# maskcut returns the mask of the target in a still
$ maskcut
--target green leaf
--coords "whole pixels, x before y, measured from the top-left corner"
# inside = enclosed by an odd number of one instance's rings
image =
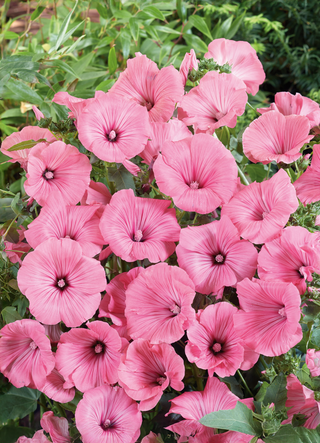
[[[17,33],[10,31],[6,31],[8,32],[4,32],[4,39],[10,40],[13,39],[19,38],[19,35]]]
[[[132,17],[131,13],[125,10],[118,10],[113,13],[113,16],[121,20],[127,21]]]
[[[238,30],[245,16],[245,12],[242,14],[233,21],[232,25],[228,31],[225,36],[226,39],[232,39]]]
[[[149,15],[154,18],[164,21],[165,21],[165,17],[164,16],[160,10],[153,6],[148,6],[144,8],[143,7],[143,12],[147,13]]]
[[[115,47],[112,47],[110,50],[108,58],[108,62],[109,74],[111,75],[116,71],[117,67],[117,59],[115,49]]]
[[[313,430],[302,427],[295,427],[295,428],[290,425],[286,425],[281,427],[279,431],[274,435],[264,439],[265,443],[319,443],[319,435],[317,431],[313,429]]]
[[[54,61],[47,63],[46,62],[46,66],[54,67],[55,66],[72,75],[77,78],[81,80],[81,77],[66,63],[61,60],[54,60]]]
[[[114,79],[109,79],[100,83],[96,88],[96,90],[100,90],[104,92],[106,92],[112,87],[116,80]]]
[[[315,328],[317,329],[314,329],[312,333],[312,337],[311,340],[313,344],[317,347],[320,347],[320,328]]]
[[[8,198],[3,198],[1,199],[0,200],[0,222],[4,223],[5,222],[9,220],[12,220],[15,216],[15,215],[11,208],[11,201],[14,199]]]
[[[230,410],[220,410],[209,414],[200,419],[200,423],[206,426],[219,429],[236,431],[255,436],[260,436],[262,431],[261,426],[257,421],[253,419],[253,415],[251,410],[245,405],[238,400],[236,407]]]
[[[182,21],[183,22],[186,20],[187,16],[187,10],[186,3],[181,0],[176,0],[176,4],[177,12],[179,17]]]
[[[7,86],[10,91],[11,91],[19,97],[21,101],[25,101],[29,102],[33,104],[39,104],[43,102],[43,99],[32,89],[27,85],[24,83],[17,80],[11,79],[7,82],[6,86]]]
[[[37,83],[37,78],[34,72],[27,70],[23,69],[23,70],[16,71],[16,75],[21,79],[28,83]]]
[[[130,30],[132,36],[135,41],[138,41],[139,35],[139,22],[134,18],[130,18],[129,22]]]
[[[11,306],[6,306],[1,312],[1,314],[5,323],[8,324],[13,322],[17,320],[21,320],[22,318],[18,312],[17,312],[16,308]]]
[[[26,427],[8,425],[0,428],[0,441],[3,443],[16,443],[16,442],[20,436],[25,436],[29,438],[33,437],[33,436],[35,432],[34,430]]]
[[[65,18],[61,26],[60,31],[57,38],[56,42],[53,48],[50,49],[49,53],[50,53],[59,48],[67,32],[68,27],[73,13],[74,13],[75,9],[76,8],[78,4],[78,0],[76,0],[75,4],[72,10]]]
[[[284,408],[287,399],[286,378],[283,374],[279,374],[273,381],[270,386],[266,389],[266,393],[263,400],[263,404],[266,405],[273,403],[275,404],[275,411],[277,411]]]
[[[109,18],[108,13],[108,12],[107,8],[98,3],[97,2],[97,7],[96,5],[99,14],[103,19],[107,19]]]
[[[131,35],[129,29],[125,28],[124,28],[120,34],[120,40],[122,48],[123,57],[126,59],[129,57],[130,51],[131,39]]]
[[[40,6],[39,5],[33,13],[32,13],[30,18],[32,22],[33,21],[36,20],[42,13],[46,8],[47,7]]]
[[[230,16],[228,19],[223,22],[222,23],[220,27],[219,33],[219,37],[222,38],[226,38],[225,36],[227,35],[231,27],[233,20],[233,16]]]
[[[208,51],[208,47],[207,47],[206,43],[197,36],[189,34],[184,34],[184,38],[189,46],[190,46],[195,49],[196,52],[204,53]]]
[[[267,172],[263,164],[259,163],[255,164],[250,164],[246,166],[246,171],[250,177],[253,183],[255,181],[260,183],[261,182],[263,181],[267,174]]]
[[[175,30],[170,28],[171,27],[161,26],[154,26],[154,30],[155,28],[158,32],[162,32],[168,34],[176,35],[180,36],[181,32]]]
[[[303,322],[307,323],[308,322],[313,321],[319,316],[320,312],[320,306],[313,302],[309,300],[306,300],[302,309],[302,312],[304,316],[303,321]]]
[[[8,149],[8,152],[16,151],[25,149],[29,149],[33,147],[37,144],[42,142],[46,142],[46,140],[44,139],[40,139],[37,141],[32,140],[24,141],[14,145]]]
[[[132,174],[121,164],[119,168],[110,168],[108,169],[109,179],[110,180],[114,182],[117,189],[117,190],[126,189],[131,189],[135,190],[135,186]]]
[[[24,387],[19,389],[13,386],[12,386],[6,394],[0,395],[0,423],[5,423],[11,419],[23,418],[30,413],[35,411],[37,407],[37,401],[41,393],[37,390],[32,389]]]
[[[201,17],[197,15],[191,15],[189,18],[189,22],[190,24],[201,32],[212,40],[212,37],[209,29],[204,19]]]

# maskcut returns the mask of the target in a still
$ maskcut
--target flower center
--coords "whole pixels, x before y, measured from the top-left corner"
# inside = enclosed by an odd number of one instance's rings
[[[145,102],[145,105],[147,109],[147,111],[150,111],[153,107],[154,105],[150,102]]]
[[[181,310],[181,307],[176,304],[172,304],[174,305],[171,305],[170,310],[173,314],[177,315],[180,314]]]
[[[101,343],[97,343],[94,348],[95,353],[98,354],[102,353],[104,350],[104,346],[105,348],[104,344]]]
[[[262,214],[262,219],[265,219],[266,217],[269,213],[268,211],[264,211]]]
[[[162,376],[161,376],[157,378],[157,382],[161,387],[163,384],[166,380],[166,378]]]
[[[222,254],[217,254],[214,258],[215,264],[222,264],[224,262],[225,258]]]
[[[50,170],[48,170],[46,169],[43,173],[43,175],[44,179],[48,181],[49,180],[53,179],[54,177],[54,172]]]
[[[199,183],[196,181],[192,181],[189,186],[190,186],[191,189],[198,189],[199,187]]]
[[[137,230],[134,235],[133,241],[134,240],[136,242],[140,242],[142,239],[143,238],[143,234],[141,230]]]
[[[111,421],[108,419],[107,419],[101,424],[101,428],[104,430],[106,430],[111,427]]]
[[[214,343],[212,347],[213,352],[215,353],[219,353],[221,351],[222,347],[220,343]]]
[[[111,130],[109,134],[107,136],[108,141],[112,142],[116,141],[117,135],[115,131],[113,130]]]
[[[62,278],[63,279],[59,279],[57,282],[58,287],[62,289],[63,288],[66,286],[66,283],[64,279]]]
[[[32,350],[34,350],[38,348],[37,344],[33,341],[31,341],[29,345]]]
[[[285,307],[282,308],[278,310],[278,314],[283,317],[286,317],[286,314]]]

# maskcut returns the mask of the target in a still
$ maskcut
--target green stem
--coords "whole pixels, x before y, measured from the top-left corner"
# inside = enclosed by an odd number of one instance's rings
[[[271,161],[268,166],[268,169],[266,179],[270,178],[269,177],[269,175],[271,167]]]
[[[243,172],[239,166],[240,165],[237,165],[238,169],[238,172],[241,180],[244,185],[248,186],[249,184],[249,183]]]
[[[5,239],[10,229],[18,217],[20,215],[16,215],[12,221],[11,222],[3,236],[3,240]]]
[[[267,371],[268,367],[263,357],[262,356],[261,354],[259,358],[259,359],[262,364]]]
[[[198,213],[195,213],[195,216],[193,220],[193,225],[195,225],[196,219],[197,221]]]
[[[248,393],[249,393],[252,398],[253,396],[253,395],[247,384],[240,371],[238,369],[237,372],[241,379]]]
[[[195,377],[198,391],[203,391],[203,381],[199,374],[199,370],[195,363],[193,363],[192,366],[192,370]]]
[[[247,101],[247,105],[260,116],[261,114],[248,102]]]

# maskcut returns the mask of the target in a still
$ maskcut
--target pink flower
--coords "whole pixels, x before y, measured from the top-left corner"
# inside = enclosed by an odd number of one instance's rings
[[[319,104],[309,98],[305,97],[298,93],[294,95],[288,92],[279,92],[275,94],[275,103],[272,103],[269,108],[260,108],[256,110],[262,114],[263,114],[272,110],[278,111],[284,115],[292,115],[292,114],[305,116],[309,119],[311,128],[320,124],[320,109]]]
[[[126,298],[125,292],[129,285],[145,268],[137,267],[132,269],[128,272],[124,272],[114,277],[111,281],[106,287],[106,293],[101,302],[99,309],[99,317],[109,317],[115,325],[122,326],[127,326],[127,321],[125,316]]]
[[[171,201],[158,200],[135,197],[132,189],[118,191],[113,195],[109,205],[107,205],[101,218],[100,229],[105,242],[109,244],[113,252],[127,262],[131,262],[148,258],[153,263],[166,260],[175,250],[175,241],[179,240],[180,227],[177,222],[175,209],[169,207]]]
[[[101,321],[95,321],[87,324],[88,329],[72,329],[61,336],[56,355],[56,363],[58,371],[61,373],[70,386],[75,385],[77,389],[83,392],[104,384],[115,384],[118,380],[118,376],[117,372],[120,361],[120,353],[122,346],[122,342],[117,332],[106,323]]]
[[[85,393],[83,398],[79,403],[75,413],[76,425],[81,434],[83,443],[135,443],[140,434],[140,427],[142,423],[142,415],[138,408],[138,404],[128,396],[122,388],[104,385],[90,390]]]
[[[310,371],[312,377],[316,377],[320,375],[320,351],[315,351],[315,349],[308,349],[307,351],[306,358],[306,362],[307,366]]]
[[[14,151],[9,152],[8,149],[15,145],[24,141],[32,140],[36,141],[41,140],[46,142],[41,144],[46,146],[50,143],[57,141],[54,135],[47,129],[40,128],[35,126],[27,126],[18,132],[14,132],[3,141],[1,147],[1,152],[11,158],[10,162],[14,162],[18,161],[23,168],[27,169],[29,153],[36,147]]]
[[[50,434],[51,439],[53,443],[71,443],[71,439],[69,435],[68,426],[68,422],[66,418],[62,417],[55,417],[52,411],[48,411],[43,414],[40,423],[43,429]]]
[[[160,191],[172,197],[176,206],[182,210],[206,214],[213,211],[220,205],[228,202],[234,193],[237,182],[238,171],[236,163],[231,153],[224,147],[220,141],[206,134],[198,134],[176,142],[167,142],[161,147],[162,154],[159,155],[154,165],[154,173]],[[228,169],[228,174],[225,173],[226,169]]]
[[[150,131],[148,115],[147,111],[134,102],[117,95],[109,93],[95,99],[92,103],[88,104],[80,114],[77,120],[77,128],[79,132],[79,139],[84,146],[102,160],[109,162],[115,162],[120,163],[137,155],[144,149],[147,142]]]
[[[60,140],[49,145],[41,143],[34,147],[29,157],[27,179],[24,185],[27,194],[37,200],[40,205],[60,206],[69,204],[74,205],[80,201],[90,181],[90,173],[92,168],[86,155],[80,153],[77,148],[71,145],[67,145]]]
[[[89,186],[85,192],[84,195],[81,200],[81,204],[84,205],[90,205],[95,204],[106,205],[110,202],[111,198],[112,197],[110,192],[106,186],[102,183],[91,180]]]
[[[257,56],[256,52],[248,42],[242,41],[236,41],[219,38],[221,39],[216,39],[211,42],[208,47],[208,51],[205,55],[205,58],[213,58],[219,65],[223,65],[227,63],[232,67],[232,74],[239,78],[246,84],[247,92],[255,96],[259,89],[259,85],[263,83],[265,79],[265,74],[262,65]]]
[[[253,245],[245,240],[241,240],[238,231],[227,216],[223,216],[220,221],[214,221],[205,225],[194,227],[189,227],[182,229],[180,237],[180,242],[177,248],[178,265],[186,271],[195,284],[197,291],[203,294],[208,294],[212,293],[215,295],[226,286],[236,286],[237,282],[242,280],[246,277],[251,278],[254,276],[256,270],[258,253]]]
[[[30,300],[30,312],[40,321],[46,324],[56,324],[62,321],[69,327],[79,326],[85,321],[92,317],[98,308],[101,298],[101,293],[105,288],[106,282],[104,269],[98,261],[82,255],[81,246],[75,241],[68,239],[56,239],[52,238],[40,244],[35,251],[28,254],[19,270],[17,279],[20,290]]]
[[[187,126],[180,120],[173,118],[168,123],[164,122],[155,122],[150,124],[151,130],[149,139],[145,148],[139,155],[144,159],[146,163],[152,167],[154,162],[158,155],[161,149],[165,142],[170,141],[176,141],[181,140],[192,135]]]
[[[276,111],[270,111],[253,121],[244,132],[243,137],[243,153],[254,163],[260,162],[266,164],[275,161],[278,163],[282,162],[288,164],[297,160],[301,155],[300,150],[302,146],[313,138],[313,134],[309,136],[310,123],[307,117],[294,115],[285,116]]]
[[[305,279],[312,282],[312,272],[320,273],[320,258],[318,240],[317,234],[312,234],[306,229],[299,226],[292,226],[284,229],[281,236],[263,246],[258,257],[258,273],[260,278],[265,281],[280,281],[294,284],[302,295],[306,289],[306,284]]]
[[[52,102],[56,103],[60,105],[63,105],[70,109],[69,117],[77,120],[80,115],[88,105],[92,103],[97,98],[102,97],[107,94],[102,91],[95,91],[95,98],[84,99],[75,97],[66,92],[61,91],[56,93],[52,100]],[[75,122],[76,127],[78,122]]]
[[[231,128],[235,127],[237,120],[237,116],[242,115],[245,109],[247,99],[246,88],[244,83],[232,74],[220,73],[213,71],[208,73],[200,80],[200,84],[194,88],[181,99],[180,106],[186,115],[183,117],[179,115],[187,126],[191,125],[195,125],[196,129],[212,134],[218,127],[227,126]]]
[[[16,443],[51,443],[45,435],[43,430],[40,430],[36,432],[32,438],[27,438],[29,437],[23,436],[19,437]]]
[[[184,87],[188,79],[188,75],[191,70],[192,72],[192,69],[198,70],[198,66],[199,62],[196,57],[196,55],[194,49],[190,49],[190,53],[186,53],[180,67],[179,71],[182,76]]]
[[[67,403],[73,400],[75,393],[75,389],[72,387],[65,387],[65,380],[63,376],[58,372],[55,367],[53,370],[47,377],[44,385],[38,388],[47,396],[55,401],[61,403]]]
[[[159,70],[156,64],[145,56],[140,54],[134,58],[127,61],[127,69],[121,73],[119,78],[110,90],[110,93],[114,93],[133,100],[147,109],[149,116],[151,122],[160,121],[166,122],[171,118],[175,109],[175,105],[183,95],[183,84],[181,76],[177,70],[172,66],[165,67]]]
[[[157,435],[151,431],[150,432],[150,433],[144,437],[141,441],[141,443],[164,443],[162,438],[160,434]]]
[[[148,268],[137,277],[129,286],[126,292],[126,307],[125,314],[127,321],[128,333],[133,339],[140,338],[150,340],[151,344],[157,344],[163,342],[168,343],[172,343],[178,340],[184,335],[184,331],[192,324],[195,318],[195,313],[191,305],[195,296],[194,285],[186,273],[181,269],[175,266],[170,266],[166,263],[160,263]]]
[[[299,322],[301,314],[300,309],[301,300],[298,289],[291,283],[268,281],[263,281],[256,279],[250,280],[246,278],[236,286],[241,310],[235,315],[234,320],[235,329],[237,333],[251,349],[266,356],[274,357],[285,353],[302,340],[302,330]]]
[[[299,205],[294,187],[289,177],[285,171],[281,169],[270,179],[261,183],[252,183],[234,196],[227,205],[222,208],[221,214],[229,217],[239,231],[241,237],[257,244],[261,244],[272,240],[281,234],[282,229],[288,221],[291,214],[296,211]]]
[[[9,380],[15,387],[20,388],[26,386],[35,389],[43,384],[46,378],[54,368],[55,362],[54,356],[51,350],[50,341],[46,336],[44,327],[35,320],[24,319],[18,320],[3,327],[0,332],[0,351],[1,355],[0,370]]]
[[[96,212],[100,209],[100,205],[95,205],[91,206],[62,206],[55,208],[43,207],[40,214],[32,223],[28,224],[28,230],[24,233],[30,245],[35,249],[38,245],[51,238],[69,238],[79,243],[83,254],[92,257],[100,253],[104,244],[99,228],[100,218]]]
[[[17,263],[22,264],[21,257],[31,249],[31,247],[28,243],[23,241],[25,238],[25,233],[26,229],[21,225],[17,230],[17,231],[19,235],[19,240],[17,243],[13,243],[8,241],[5,241],[5,251],[8,258],[12,263]]]
[[[200,392],[186,392],[170,401],[171,401],[171,407],[168,415],[171,413],[180,414],[185,419],[177,423],[166,428],[181,435],[179,442],[184,442],[183,438],[192,435],[197,438],[193,442],[203,443],[210,440],[215,434],[216,430],[200,424],[199,420],[206,415],[215,411],[222,410],[235,409],[238,400],[253,410],[254,408],[252,398],[241,400],[229,390],[227,386],[216,377],[210,377],[207,381],[204,391]]]
[[[32,108],[33,111],[37,120],[39,121],[43,118],[45,118],[44,114],[36,107],[38,106],[33,105]]]
[[[234,328],[233,321],[233,317],[238,312],[237,308],[226,302],[222,302],[214,305],[207,306],[198,316],[198,322],[190,326],[187,331],[188,341],[185,351],[188,359],[191,363],[195,363],[199,368],[208,369],[209,377],[215,373],[220,377],[226,377],[234,374],[240,367],[244,359],[244,350],[241,339],[237,334]]]
[[[304,205],[316,202],[320,200],[320,194],[319,190],[320,184],[320,144],[315,144],[313,147],[313,154],[311,164],[303,174],[294,182],[294,186],[296,190],[298,197]]]
[[[130,343],[128,347],[119,367],[119,383],[124,389],[128,396],[136,400],[140,400],[139,409],[145,411],[154,408],[159,401],[164,390],[170,386],[177,391],[181,391],[184,387],[182,380],[185,374],[185,371],[183,359],[177,355],[173,347],[166,343],[156,344],[150,344],[148,340],[138,339]]]
[[[292,374],[287,377],[287,400],[285,406],[291,409],[287,409],[288,419],[282,422],[282,424],[286,424],[291,423],[293,418],[294,414],[304,414],[307,419],[303,426],[309,429],[315,429],[320,423],[320,403],[315,400],[313,391],[302,385],[296,376]]]

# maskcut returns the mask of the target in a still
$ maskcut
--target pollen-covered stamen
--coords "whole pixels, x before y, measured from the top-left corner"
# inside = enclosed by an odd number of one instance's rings
[[[115,141],[117,137],[117,133],[113,130],[112,129],[108,135],[107,134],[108,141],[112,141],[111,142]]]
[[[222,264],[224,262],[225,258],[222,254],[217,254],[214,258],[215,263],[220,264]]]
[[[262,214],[262,219],[266,219],[264,218],[270,213],[268,211],[264,211]]]
[[[222,347],[220,343],[214,343],[214,345],[212,347],[213,352],[215,353],[219,353],[221,351]]]
[[[66,285],[66,283],[64,279],[62,278],[63,279],[59,279],[57,282],[58,287],[60,288],[64,288]]]
[[[157,382],[161,387],[163,384],[166,380],[166,378],[162,376],[161,375],[158,379],[157,377]]]
[[[142,240],[143,236],[143,234],[141,230],[137,230],[134,235],[134,238],[133,238],[135,242],[140,242]]]
[[[286,317],[286,314],[285,307],[282,308],[278,310],[278,314],[283,317]]]
[[[190,186],[191,189],[198,189],[199,187],[199,183],[196,181],[192,181],[189,186]]]
[[[178,315],[181,311],[181,307],[176,304],[173,304],[170,308],[170,310],[173,314]]]
[[[111,421],[108,419],[107,419],[100,425],[103,430],[106,430],[111,427]]]
[[[43,173],[43,178],[44,176],[45,180],[50,180],[54,178],[54,172],[49,170],[45,170]]]
[[[31,341],[29,345],[29,347],[33,350],[37,349],[38,348],[37,344],[33,341]]]
[[[102,344],[99,343],[95,345],[94,349],[96,354],[98,354],[102,352],[104,348]]]

